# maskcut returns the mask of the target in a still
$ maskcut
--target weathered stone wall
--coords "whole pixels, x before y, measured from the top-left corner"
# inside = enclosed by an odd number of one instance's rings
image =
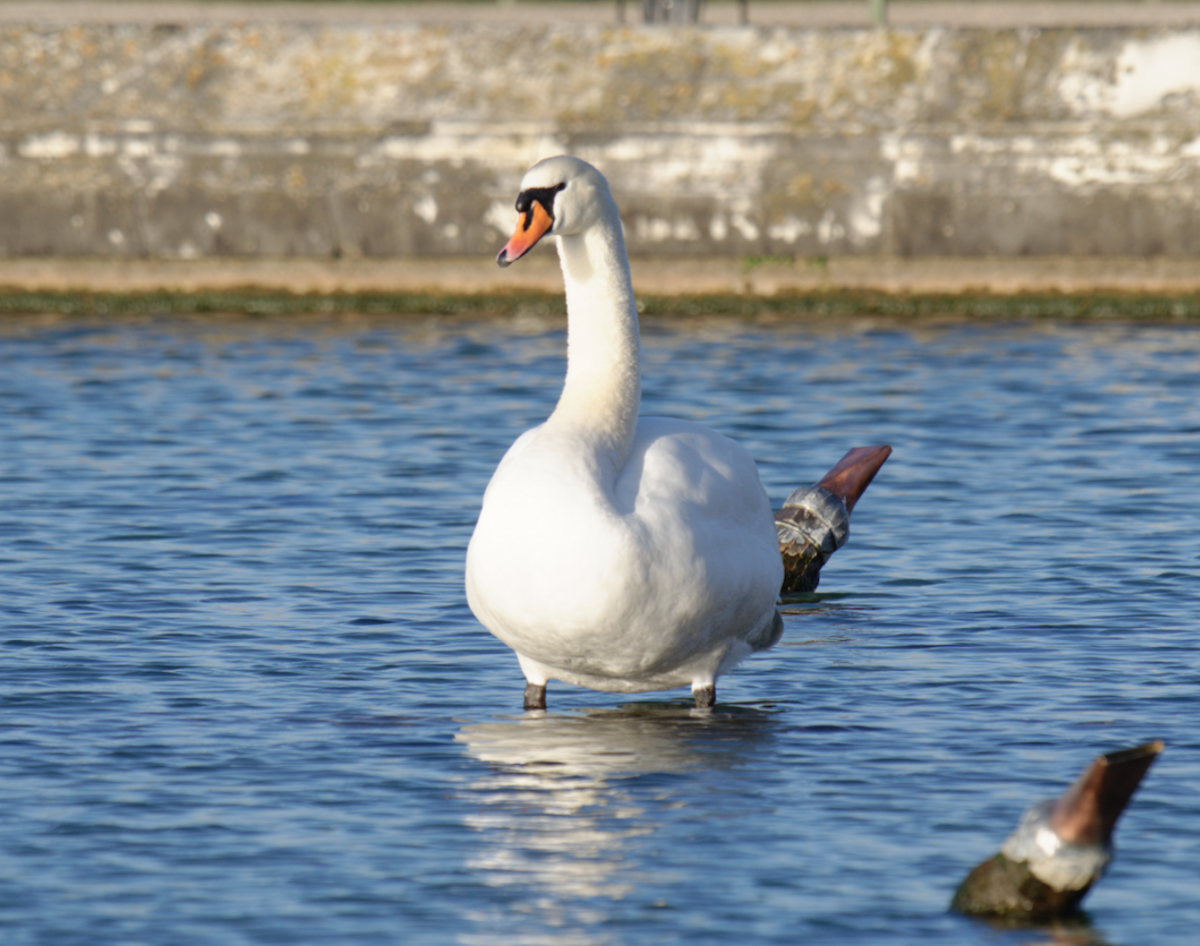
[[[0,256],[239,257],[267,256],[366,257],[469,255],[494,250],[515,219],[512,203],[522,171],[538,157],[569,150],[601,166],[621,203],[632,253],[643,255],[1200,255],[1200,30],[1108,29],[1067,30],[706,28],[680,29],[587,25],[189,24],[0,25]]]

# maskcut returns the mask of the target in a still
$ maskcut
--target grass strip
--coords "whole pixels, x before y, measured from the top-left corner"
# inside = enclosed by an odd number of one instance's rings
[[[877,317],[903,321],[935,319],[1006,321],[1018,320],[1187,322],[1200,320],[1200,294],[1086,293],[1058,294],[906,294],[856,290],[785,293],[769,296],[735,295],[680,295],[639,297],[639,311],[652,318],[694,318],[721,317],[752,320],[831,320]],[[551,317],[565,312],[562,295],[546,293],[460,294],[447,293],[339,292],[324,294],[302,294],[256,289],[234,290],[115,292],[0,290],[0,316],[41,315],[112,318],[222,315],[254,317],[341,315],[489,318],[534,314]]]

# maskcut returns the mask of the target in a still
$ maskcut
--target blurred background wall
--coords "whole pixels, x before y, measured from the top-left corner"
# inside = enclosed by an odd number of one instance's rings
[[[21,16],[19,3],[0,18],[0,257],[436,257],[491,253],[514,220],[512,204],[523,169],[539,157],[570,150],[606,172],[621,203],[631,251],[637,256],[831,256],[1200,255],[1200,28],[1185,25],[1082,27],[902,25],[887,29],[757,24],[750,5],[751,25],[679,26],[618,25],[608,5],[601,22],[547,15],[548,8],[463,5],[463,15],[405,22],[399,14],[366,18],[315,6],[261,20],[250,6],[216,13],[150,3],[119,16]]]

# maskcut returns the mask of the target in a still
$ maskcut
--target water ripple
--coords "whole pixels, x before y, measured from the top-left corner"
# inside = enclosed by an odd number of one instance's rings
[[[852,444],[891,442],[896,452],[856,510],[851,543],[824,571],[820,593],[788,604],[785,640],[726,679],[716,714],[696,714],[673,693],[631,700],[554,686],[549,714],[517,715],[522,681],[511,654],[476,625],[461,591],[463,555],[485,483],[508,442],[552,408],[563,373],[561,326],[538,323],[353,322],[47,323],[13,319],[0,332],[0,927],[11,944],[468,943],[621,944],[687,942],[931,944],[1023,942],[1190,944],[1200,919],[1195,882],[1200,671],[1195,616],[1199,611],[1200,329],[1141,325],[758,325],[722,320],[645,326],[645,411],[701,419],[748,444],[774,500],[818,477]],[[1028,802],[1059,792],[1095,754],[1155,737],[1169,745],[1120,825],[1118,861],[1089,900],[1090,927],[1042,934],[1002,933],[944,913],[961,874],[997,846]]]

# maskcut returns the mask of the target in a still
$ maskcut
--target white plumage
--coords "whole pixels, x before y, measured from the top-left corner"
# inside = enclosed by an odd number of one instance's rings
[[[752,459],[739,444],[701,425],[679,420],[638,416],[640,389],[638,323],[618,211],[602,174],[584,162],[564,155],[535,164],[522,181],[517,231],[497,259],[503,266],[521,256],[547,231],[556,237],[566,288],[568,315],[568,367],[561,399],[548,421],[522,435],[506,453],[488,487],[467,556],[466,586],[469,605],[482,623],[516,652],[527,681],[526,706],[544,706],[544,685],[551,678],[606,691],[633,692],[691,685],[699,706],[710,704],[716,677],[748,654],[776,642],[782,625],[775,608],[784,572],[772,512]]]

